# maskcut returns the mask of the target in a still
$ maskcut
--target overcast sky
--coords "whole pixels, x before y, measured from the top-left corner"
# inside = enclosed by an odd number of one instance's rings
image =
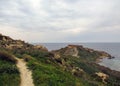
[[[20,39],[24,40],[28,42],[120,42],[120,0],[0,0],[0,33],[4,34],[16,39]]]

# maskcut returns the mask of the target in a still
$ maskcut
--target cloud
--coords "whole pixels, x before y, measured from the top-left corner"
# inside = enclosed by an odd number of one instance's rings
[[[106,41],[107,38],[103,37],[102,34],[106,34],[108,32],[112,35],[111,40],[116,41],[120,41],[119,39],[117,40],[113,40],[117,38],[116,37],[115,32],[118,35],[120,28],[119,21],[120,23],[120,16],[119,18],[120,13],[119,9],[120,7],[119,5],[120,1],[118,0],[0,0],[0,32],[9,35],[13,37],[22,39],[26,40],[30,42],[38,41],[43,42],[57,42],[77,41],[75,42],[82,41],[98,41],[97,38],[99,38],[104,39],[99,41]],[[96,38],[94,40],[93,38],[95,34]],[[25,34],[30,35],[26,37]],[[11,34],[15,32],[16,34]]]

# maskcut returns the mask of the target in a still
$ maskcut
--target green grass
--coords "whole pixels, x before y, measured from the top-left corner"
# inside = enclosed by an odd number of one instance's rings
[[[54,66],[42,64],[42,63],[35,64],[35,62],[29,62],[28,66],[29,66],[32,71],[33,69],[33,74],[34,82],[36,86],[75,86],[75,78],[72,78],[69,73],[66,73],[62,71],[59,71],[61,70],[54,67]]]
[[[19,72],[15,64],[16,60],[14,60],[10,54],[6,52],[5,53],[1,52],[0,55],[0,86],[19,86],[20,82],[20,79]]]
[[[48,56],[45,54],[49,54],[44,52],[44,55],[42,51],[42,53],[31,55],[34,56],[34,55],[38,57],[33,57],[33,59],[29,60],[27,66],[28,64],[29,69],[32,70],[34,82],[35,86],[88,86],[88,84],[87,83],[82,81],[71,74],[70,72],[64,71],[62,69],[59,65],[50,60],[50,58],[44,56]],[[48,59],[50,63],[46,62],[46,59],[48,62]]]
[[[20,79],[19,72],[15,64],[12,63],[7,61],[0,60],[0,86],[19,86],[20,82]]]
[[[16,49],[10,52],[14,53],[13,54],[20,58],[23,58],[27,63],[29,69],[32,70],[32,74],[35,86],[110,86],[115,85],[114,83],[118,83],[119,79],[118,81],[114,81],[117,80],[113,78],[113,76],[109,79],[108,84],[104,84],[100,78],[94,75],[97,72],[101,72],[101,71],[94,63],[96,60],[100,55],[100,53],[96,52],[96,51],[92,53],[88,52],[89,51],[81,50],[79,48],[79,52],[80,58],[78,58],[68,55],[63,55],[64,49],[61,50],[62,53],[60,54],[61,56],[61,58],[57,59],[58,58],[53,58],[53,55],[50,53],[45,51],[28,49],[29,50],[20,49]],[[0,78],[2,82],[0,82],[0,84],[6,83],[5,80],[5,78],[8,79],[11,79],[10,82],[8,80],[7,84],[9,84],[11,81],[12,83],[10,84],[15,84],[15,86],[17,86],[18,85],[20,80],[19,79],[19,74],[15,65],[16,61],[15,62],[13,57],[11,61],[11,55],[7,55],[8,58],[6,59],[2,58],[3,62],[5,59],[7,66],[6,64],[4,69],[4,65],[0,70],[5,70],[8,72],[2,72]],[[81,73],[83,74],[79,76],[75,75],[72,75],[71,71],[72,71],[73,67],[74,69],[75,67],[79,67],[79,68],[83,69],[84,73]],[[11,74],[11,76],[9,76],[9,71]],[[112,84],[111,81],[115,82]],[[10,65],[8,67],[8,64],[12,64]],[[16,83],[13,83],[15,81],[16,79]],[[14,77],[14,79],[13,79],[10,78]],[[6,53],[4,53],[5,55],[6,57]],[[8,86],[6,85],[4,84],[4,86]],[[63,60],[64,64],[62,62]],[[2,62],[1,64],[3,64]],[[2,80],[3,78],[3,82]],[[64,68],[65,67],[67,68]]]
[[[59,65],[58,64],[55,60],[51,59],[51,57],[49,57],[49,53],[44,51],[30,50],[28,51],[20,51],[18,52],[22,52],[20,57],[23,57],[25,61],[29,62],[28,63],[28,66],[31,71],[32,69],[32,73],[35,86],[97,86],[96,82],[91,80],[90,82],[88,79],[84,80],[86,79],[81,77],[77,77],[73,75],[72,75],[70,70],[64,70],[62,69],[64,68]],[[81,60],[76,58],[77,57],[65,57],[67,56],[61,58],[64,59],[67,64],[70,65],[86,68],[86,71],[90,72],[94,71],[90,69],[94,69],[95,68],[90,68],[89,70],[89,66],[87,67],[83,61],[82,63]],[[86,78],[90,77],[90,76],[86,74]],[[81,62],[81,66],[79,63],[79,62]],[[18,53],[17,51],[16,55]],[[84,64],[85,66],[82,65]],[[75,64],[76,63],[78,64]],[[94,82],[96,83],[93,83]]]

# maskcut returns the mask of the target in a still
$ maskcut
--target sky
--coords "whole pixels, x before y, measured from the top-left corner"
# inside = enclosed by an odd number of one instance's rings
[[[0,0],[0,33],[11,37],[15,39],[20,39],[24,40],[28,42],[36,43],[37,42],[41,43],[62,42],[120,42],[120,0]]]

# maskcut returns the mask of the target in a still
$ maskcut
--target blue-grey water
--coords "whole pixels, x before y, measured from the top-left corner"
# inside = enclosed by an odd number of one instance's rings
[[[116,58],[114,59],[103,59],[101,63],[100,64],[107,67],[112,68],[110,69],[120,71],[120,43],[40,43],[43,45],[48,48],[49,51],[54,50],[56,50],[64,47],[70,44],[81,45],[83,45],[85,47],[91,48],[96,50],[105,51],[109,53],[110,54]]]

